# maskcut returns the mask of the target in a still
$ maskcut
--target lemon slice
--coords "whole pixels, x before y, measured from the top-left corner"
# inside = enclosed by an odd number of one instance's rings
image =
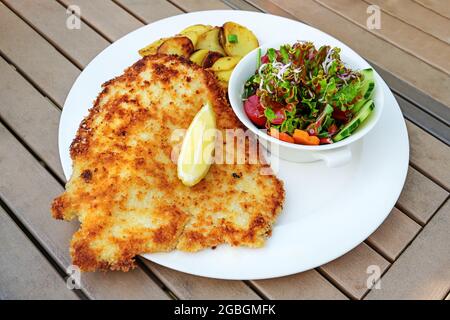
[[[206,103],[196,115],[190,125],[183,140],[177,164],[177,168],[178,178],[187,186],[193,186],[202,180],[206,175],[209,169],[213,159],[213,153],[215,144],[216,132],[216,121],[215,114],[210,104]]]

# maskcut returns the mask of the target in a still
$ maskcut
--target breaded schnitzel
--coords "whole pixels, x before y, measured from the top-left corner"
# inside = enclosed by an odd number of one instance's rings
[[[134,256],[142,253],[168,251],[176,249],[192,252],[226,243],[237,246],[261,247],[271,231],[271,227],[281,209],[284,198],[283,184],[273,175],[260,175],[262,164],[213,164],[205,178],[194,187],[187,187],[177,178],[177,164],[170,159],[175,142],[170,139],[173,131],[180,128],[186,129],[196,114],[207,101],[211,103],[216,115],[218,130],[243,128],[228,104],[224,93],[211,73],[180,57],[163,55],[151,55],[142,59],[126,70],[124,74],[105,83],[89,114],[81,123],[70,150],[73,163],[73,173],[63,194],[55,199],[52,205],[52,213],[55,218],[69,220],[77,216],[81,223],[80,229],[74,234],[71,244],[71,253],[74,264],[84,271],[92,271],[97,269],[128,270],[134,266]]]

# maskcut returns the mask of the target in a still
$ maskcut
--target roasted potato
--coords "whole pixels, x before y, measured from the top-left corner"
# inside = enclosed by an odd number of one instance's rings
[[[219,59],[211,66],[211,70],[215,72],[232,70],[238,63],[241,59],[243,57],[238,56],[234,56],[232,57],[223,57]]]
[[[259,42],[253,32],[243,26],[233,22],[226,22],[222,27],[220,31],[219,39],[222,46],[226,54],[230,56],[239,56],[243,57],[248,53],[259,46]]]
[[[193,25],[186,28],[182,30],[179,34],[188,37],[192,42],[194,46],[195,47],[197,43],[199,36],[204,33],[212,29],[213,27],[209,25],[208,25],[196,24],[198,25]]]
[[[228,83],[229,80],[231,76],[231,74],[233,70],[229,70],[225,71],[219,71],[215,72],[216,77],[221,81]]]
[[[210,30],[200,35],[197,42],[196,47],[196,49],[206,49],[210,51],[213,51],[221,53],[222,55],[226,55],[224,50],[221,45],[219,41],[219,37],[220,29],[219,27],[215,27]]]
[[[210,51],[206,49],[201,49],[196,51],[190,56],[190,60],[200,66],[202,66],[204,58],[207,56]]]
[[[158,40],[157,40],[145,47],[139,50],[139,54],[143,57],[149,55],[156,54],[159,47],[166,39],[167,38],[162,38]]]
[[[185,36],[175,36],[177,37],[170,38],[164,41],[158,48],[157,53],[162,54],[171,54],[186,57],[184,58],[189,58],[194,51],[194,47],[191,40]]]
[[[213,66],[216,61],[223,57],[223,56],[221,53],[213,51],[209,51],[207,55],[204,58],[202,65],[203,68],[209,68]]]

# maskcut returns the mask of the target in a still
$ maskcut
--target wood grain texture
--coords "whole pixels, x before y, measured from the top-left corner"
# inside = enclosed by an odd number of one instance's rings
[[[5,3],[17,13],[21,17],[42,34],[56,47],[66,56],[70,56],[72,60],[79,67],[84,67],[101,51],[109,45],[108,41],[102,37],[86,24],[82,22],[79,29],[70,29],[66,27],[66,22],[69,16],[65,8],[55,1],[41,1],[19,0],[6,0]]]
[[[377,267],[382,274],[385,271],[390,263],[366,244],[362,243],[352,250],[343,256],[327,264],[320,267],[320,268],[333,282],[354,299],[361,299],[368,290],[369,290],[367,281],[371,273],[369,273],[371,265]]]
[[[176,15],[183,13],[183,11],[179,9],[175,6],[165,0],[154,0],[150,1],[146,0],[114,0],[116,2],[135,16],[146,23],[150,23],[157,20]]]
[[[45,98],[16,71],[4,59],[0,58],[0,74],[2,75],[0,79],[0,113],[1,117],[7,124],[22,140],[26,141],[27,145],[57,174],[60,179],[64,179],[59,157],[57,150],[58,132],[58,128],[60,113],[59,109],[49,100]]]
[[[71,86],[80,72],[78,68],[57,51],[53,46],[46,41],[35,31],[9,9],[2,3],[0,3],[0,52],[16,65],[37,87],[44,91],[55,102],[62,106]]]
[[[0,185],[0,196],[21,222],[59,265],[64,271],[71,263],[69,253],[69,245],[71,237],[78,227],[76,221],[68,222],[58,221],[52,218],[49,209],[50,204],[53,198],[62,192],[62,187],[4,127],[0,124],[0,170],[1,174]],[[137,268],[129,273],[111,272],[107,273],[83,273],[81,279],[83,291],[91,298],[108,299],[168,299],[166,294],[141,268]]]
[[[449,193],[429,179],[413,168],[409,167],[408,173],[404,187],[400,196],[397,202],[398,207],[402,209],[406,213],[413,219],[423,226],[442,204],[449,194]]]
[[[0,209],[0,300],[19,299],[19,300],[30,299],[55,299],[75,300],[79,298],[74,291],[68,289],[64,280],[49,262],[1,207]]]
[[[376,5],[389,14],[433,36],[447,43],[450,43],[450,20],[443,17],[413,1],[414,0],[364,0],[367,2]]]
[[[59,177],[64,181],[64,176],[60,166],[59,157],[57,150],[57,144],[59,112],[48,100],[43,97],[4,61],[0,61],[0,70],[4,72],[0,88],[0,92],[5,96],[0,103],[2,115],[7,122],[24,140],[27,145],[34,150]],[[209,282],[209,278],[200,283],[197,278],[186,275],[184,280],[184,284],[173,281],[167,277],[164,279],[169,287],[178,288],[177,292],[182,292],[183,287],[188,283],[192,290],[191,297],[193,298],[202,296],[205,285]],[[241,298],[254,298],[258,296],[248,287],[242,282],[233,285],[224,280],[215,292],[217,298],[221,298],[232,297],[236,287],[242,288]],[[167,269],[166,273],[175,272]],[[41,123],[48,123],[45,127]],[[40,66],[42,69],[46,66]],[[19,95],[19,99],[15,98]]]
[[[170,0],[170,2],[176,5],[183,10],[187,12],[197,11],[210,10],[226,10],[231,8],[223,2],[219,0],[210,0],[206,1],[202,0]]]
[[[360,27],[376,35],[382,39],[421,59],[430,65],[449,74],[450,74],[450,46],[447,44],[396,18],[382,12],[381,15],[381,24],[379,29],[367,29],[367,20],[369,16],[367,12],[368,4],[361,0],[314,0],[356,24]]]
[[[427,8],[449,19],[450,19],[450,7],[447,0],[414,0],[415,2],[420,4],[426,8]]]
[[[393,209],[387,218],[383,223],[366,241],[370,246],[374,248],[379,252],[383,254],[383,256],[391,262],[393,262],[414,238],[421,228],[420,225],[415,222],[401,211],[394,207]]]
[[[114,41],[143,25],[143,23],[128,13],[115,3],[109,0],[97,0],[93,1],[89,0],[57,0],[66,6],[73,5],[77,5],[81,10],[82,19],[89,23],[92,27],[98,31],[110,41]]]
[[[289,276],[278,278],[264,280],[252,281],[253,285],[266,297],[270,299],[305,300],[311,300],[315,299],[326,300],[344,300],[348,298],[315,270],[310,270],[308,271]]]
[[[259,296],[242,281],[221,280],[203,277],[195,276],[185,273],[176,271],[159,265],[144,259],[142,259],[147,266],[157,275],[159,279],[167,285],[167,286],[178,298],[186,300],[197,299],[205,300],[222,299],[231,299],[235,300],[248,299],[252,300],[259,299]]]
[[[447,74],[436,69],[414,56],[387,42],[373,34],[351,22],[327,8],[320,5],[312,0],[294,1],[296,0],[250,0],[251,3],[264,10],[269,10],[277,14],[295,18],[328,33],[347,44],[367,59],[377,64],[378,66],[390,71],[400,79],[426,93],[435,99],[450,107],[450,80]],[[422,75],[417,78],[417,74]]]
[[[367,295],[366,299],[444,299],[450,288],[450,252],[449,248],[450,238],[450,201],[448,201],[436,214],[407,249],[391,267],[381,279],[381,288],[377,290],[373,290]]]
[[[448,192],[450,189],[450,147],[446,145],[415,125],[408,121],[406,121],[408,131],[410,146],[410,160],[420,171],[424,173],[446,189]]]

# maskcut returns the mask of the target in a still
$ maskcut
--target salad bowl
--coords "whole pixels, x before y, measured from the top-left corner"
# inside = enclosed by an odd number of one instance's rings
[[[374,128],[381,116],[384,105],[384,100],[383,90],[381,90],[381,78],[374,70],[373,72],[375,87],[372,99],[375,106],[370,114],[358,127],[351,135],[339,141],[330,144],[314,145],[305,145],[292,143],[283,141],[269,135],[265,129],[260,129],[250,120],[245,111],[243,97],[245,84],[258,68],[258,60],[260,56],[265,54],[268,49],[272,48],[276,49],[285,44],[294,44],[299,39],[286,39],[268,43],[259,47],[248,54],[238,63],[233,72],[229,81],[228,92],[230,103],[235,113],[241,122],[255,135],[261,145],[267,148],[270,153],[282,159],[294,162],[311,162],[323,160],[328,167],[335,167],[344,165],[350,161],[352,157],[351,144],[361,139],[366,135]],[[369,64],[355,52],[347,47],[341,49],[340,55],[344,65],[356,71],[371,68]],[[317,47],[328,44],[312,40],[310,41]]]

